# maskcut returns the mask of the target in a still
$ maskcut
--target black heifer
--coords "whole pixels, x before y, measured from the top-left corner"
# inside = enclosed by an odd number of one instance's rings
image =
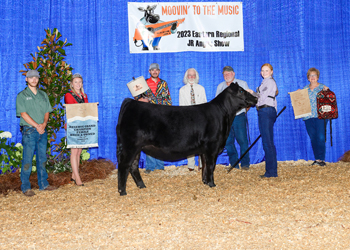
[[[172,161],[196,154],[201,155],[202,165],[202,181],[211,187],[215,187],[213,175],[218,154],[223,150],[228,136],[230,128],[235,117],[236,112],[243,108],[255,105],[258,100],[242,88],[237,84],[232,84],[213,100],[205,104],[190,106],[170,106],[158,105],[136,101],[131,99],[125,99],[122,104],[119,115],[117,129],[118,188],[120,195],[126,195],[126,185],[128,174],[130,172],[136,184],[140,188],[146,188],[140,174],[138,166],[139,154],[141,150],[149,155],[162,160]]]

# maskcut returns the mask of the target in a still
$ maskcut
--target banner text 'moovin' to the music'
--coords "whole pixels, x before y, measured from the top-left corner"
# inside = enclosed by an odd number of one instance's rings
[[[238,5],[198,5],[191,4],[187,5],[182,5],[166,6],[162,6],[162,15],[188,15],[190,11],[193,11],[194,16],[195,15],[239,15],[240,13],[240,9]]]

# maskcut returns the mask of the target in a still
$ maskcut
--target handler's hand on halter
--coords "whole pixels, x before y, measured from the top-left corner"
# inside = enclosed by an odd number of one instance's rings
[[[149,102],[149,99],[147,98],[143,98],[145,97],[141,98],[137,101],[145,102]]]
[[[253,95],[254,91],[250,89],[246,89],[246,91]]]

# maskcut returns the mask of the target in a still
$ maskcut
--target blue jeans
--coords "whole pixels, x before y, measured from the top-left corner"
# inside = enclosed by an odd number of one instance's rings
[[[146,155],[146,170],[154,171],[155,170],[164,170],[164,163],[163,161],[152,157],[148,155]]]
[[[244,153],[248,148],[248,143],[247,134],[246,123],[247,121],[245,113],[242,113],[235,117],[232,126],[231,126],[229,135],[227,139],[225,147],[227,151],[227,153],[229,157],[229,161],[232,167],[235,164],[238,159],[238,154],[235,145],[235,141],[236,139],[240,147],[240,155],[244,154]],[[242,158],[241,163],[241,167],[249,167],[250,165],[250,161],[249,152]],[[239,165],[236,165],[235,168],[239,168]]]
[[[267,177],[278,177],[277,170],[277,158],[276,149],[274,144],[274,140],[273,127],[276,120],[277,114],[276,109],[272,107],[267,107],[259,110],[258,112],[258,116],[259,128],[262,140],[263,148],[265,155],[265,167],[266,171],[264,175]]]
[[[38,181],[39,189],[42,190],[49,186],[49,184],[47,180],[48,176],[45,166],[46,166],[47,156],[46,157],[47,141],[47,132],[41,135],[37,131],[34,127],[23,126],[22,137],[23,153],[23,157],[20,177],[22,182],[21,189],[23,193],[32,187],[31,186],[29,179],[32,169],[32,162],[35,151],[36,153],[36,165]]]
[[[316,118],[309,118],[311,119],[304,120],[307,132],[310,138],[315,160],[320,160],[324,161],[325,159],[326,149],[325,140],[326,142],[325,133],[325,120]],[[329,120],[326,120],[326,125],[328,121]]]

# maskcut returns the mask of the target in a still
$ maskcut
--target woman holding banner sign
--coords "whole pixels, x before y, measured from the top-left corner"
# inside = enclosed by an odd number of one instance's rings
[[[322,90],[328,90],[328,87],[323,84],[318,82],[320,74],[319,70],[315,68],[310,68],[307,72],[307,78],[310,83],[303,88],[308,89],[308,93],[310,101],[311,109],[311,115],[303,118],[306,128],[308,134],[310,138],[315,160],[311,165],[326,166],[325,159],[326,150],[326,146],[325,127],[328,121],[327,119],[326,122],[322,119],[318,119],[317,106],[317,94]]]
[[[67,104],[82,103],[88,103],[88,99],[86,94],[84,93],[83,84],[83,80],[82,76],[78,73],[77,73],[72,76],[72,79],[70,83],[70,87],[71,91],[66,94],[65,97],[65,103]],[[79,169],[80,157],[82,150],[82,148],[71,148],[71,154],[70,158],[72,170],[72,174],[71,181],[74,181],[75,184],[79,186],[84,186],[79,175]]]

